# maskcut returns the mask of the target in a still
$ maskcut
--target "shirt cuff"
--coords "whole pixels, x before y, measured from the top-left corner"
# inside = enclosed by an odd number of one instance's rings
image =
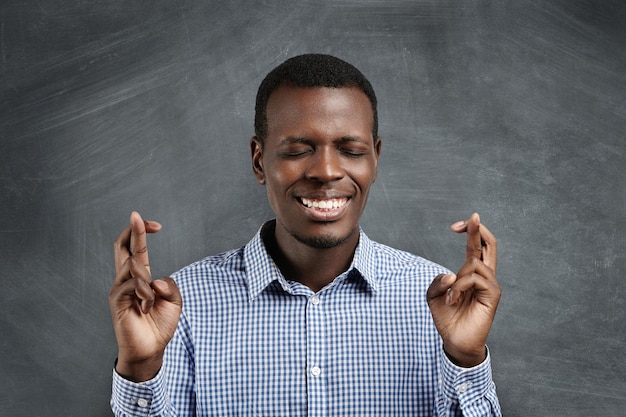
[[[460,367],[456,365],[442,352],[442,386],[444,398],[452,402],[458,402],[462,410],[474,402],[483,400],[489,394],[487,393],[495,388],[492,378],[492,374],[489,351],[487,348],[487,357],[482,363],[474,367],[468,368]]]
[[[137,417],[144,416],[164,415],[167,408],[166,399],[166,392],[162,368],[154,378],[148,381],[137,383],[128,380],[119,375],[114,368],[113,373],[111,404],[112,409],[115,415],[120,415]]]

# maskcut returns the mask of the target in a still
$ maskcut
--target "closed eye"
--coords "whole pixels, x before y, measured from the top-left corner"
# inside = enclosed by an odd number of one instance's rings
[[[304,155],[310,152],[308,151],[310,150],[299,150],[297,151],[287,151],[280,153],[285,157],[296,157]]]
[[[288,157],[296,157],[304,155],[312,151],[313,147],[308,139],[304,138],[290,138],[285,142],[281,148],[281,155]]]
[[[367,151],[362,150],[348,149],[340,149],[340,151],[341,153],[351,157],[359,157],[363,156],[367,154]]]
[[[338,144],[338,149],[341,153],[351,157],[360,157],[369,154],[371,148],[361,138],[357,137],[348,136],[341,138]]]

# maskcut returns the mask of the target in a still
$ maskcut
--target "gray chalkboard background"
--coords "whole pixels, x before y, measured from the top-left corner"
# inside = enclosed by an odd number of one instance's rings
[[[330,52],[355,64],[370,78],[379,96],[381,132],[384,141],[379,176],[361,225],[372,238],[422,255],[454,269],[463,263],[464,240],[448,230],[448,225],[477,211],[500,241],[499,279],[505,291],[489,342],[501,404],[507,416],[623,416],[626,411],[626,212],[626,5],[622,0],[398,1],[84,1],[2,1],[0,8],[0,347],[0,416],[109,416],[108,397],[116,348],[106,300],[114,275],[112,244],[133,209],[164,224],[163,231],[149,240],[153,272],[165,275],[204,255],[244,245],[271,213],[263,189],[255,182],[250,167],[248,141],[252,133],[254,92],[265,73],[285,59],[302,52]]]

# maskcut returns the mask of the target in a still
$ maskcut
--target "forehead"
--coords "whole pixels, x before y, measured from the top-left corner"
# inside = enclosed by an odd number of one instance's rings
[[[312,125],[329,128],[362,129],[370,134],[373,127],[373,112],[371,104],[367,96],[359,88],[353,87],[332,88],[328,87],[321,87],[305,88],[280,85],[269,97],[266,113],[268,128],[268,135],[288,127]]]

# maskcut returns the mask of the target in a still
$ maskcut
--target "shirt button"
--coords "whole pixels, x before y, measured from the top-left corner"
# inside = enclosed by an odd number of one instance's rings
[[[320,301],[319,297],[315,296],[312,296],[310,300],[313,305],[317,305],[321,302]]]
[[[465,393],[471,385],[471,383],[464,383],[459,386],[458,389],[460,393]]]
[[[137,400],[137,404],[139,407],[144,408],[148,406],[148,400],[141,398]]]
[[[311,374],[315,377],[319,376],[321,374],[321,370],[318,366],[314,366],[311,370]]]

